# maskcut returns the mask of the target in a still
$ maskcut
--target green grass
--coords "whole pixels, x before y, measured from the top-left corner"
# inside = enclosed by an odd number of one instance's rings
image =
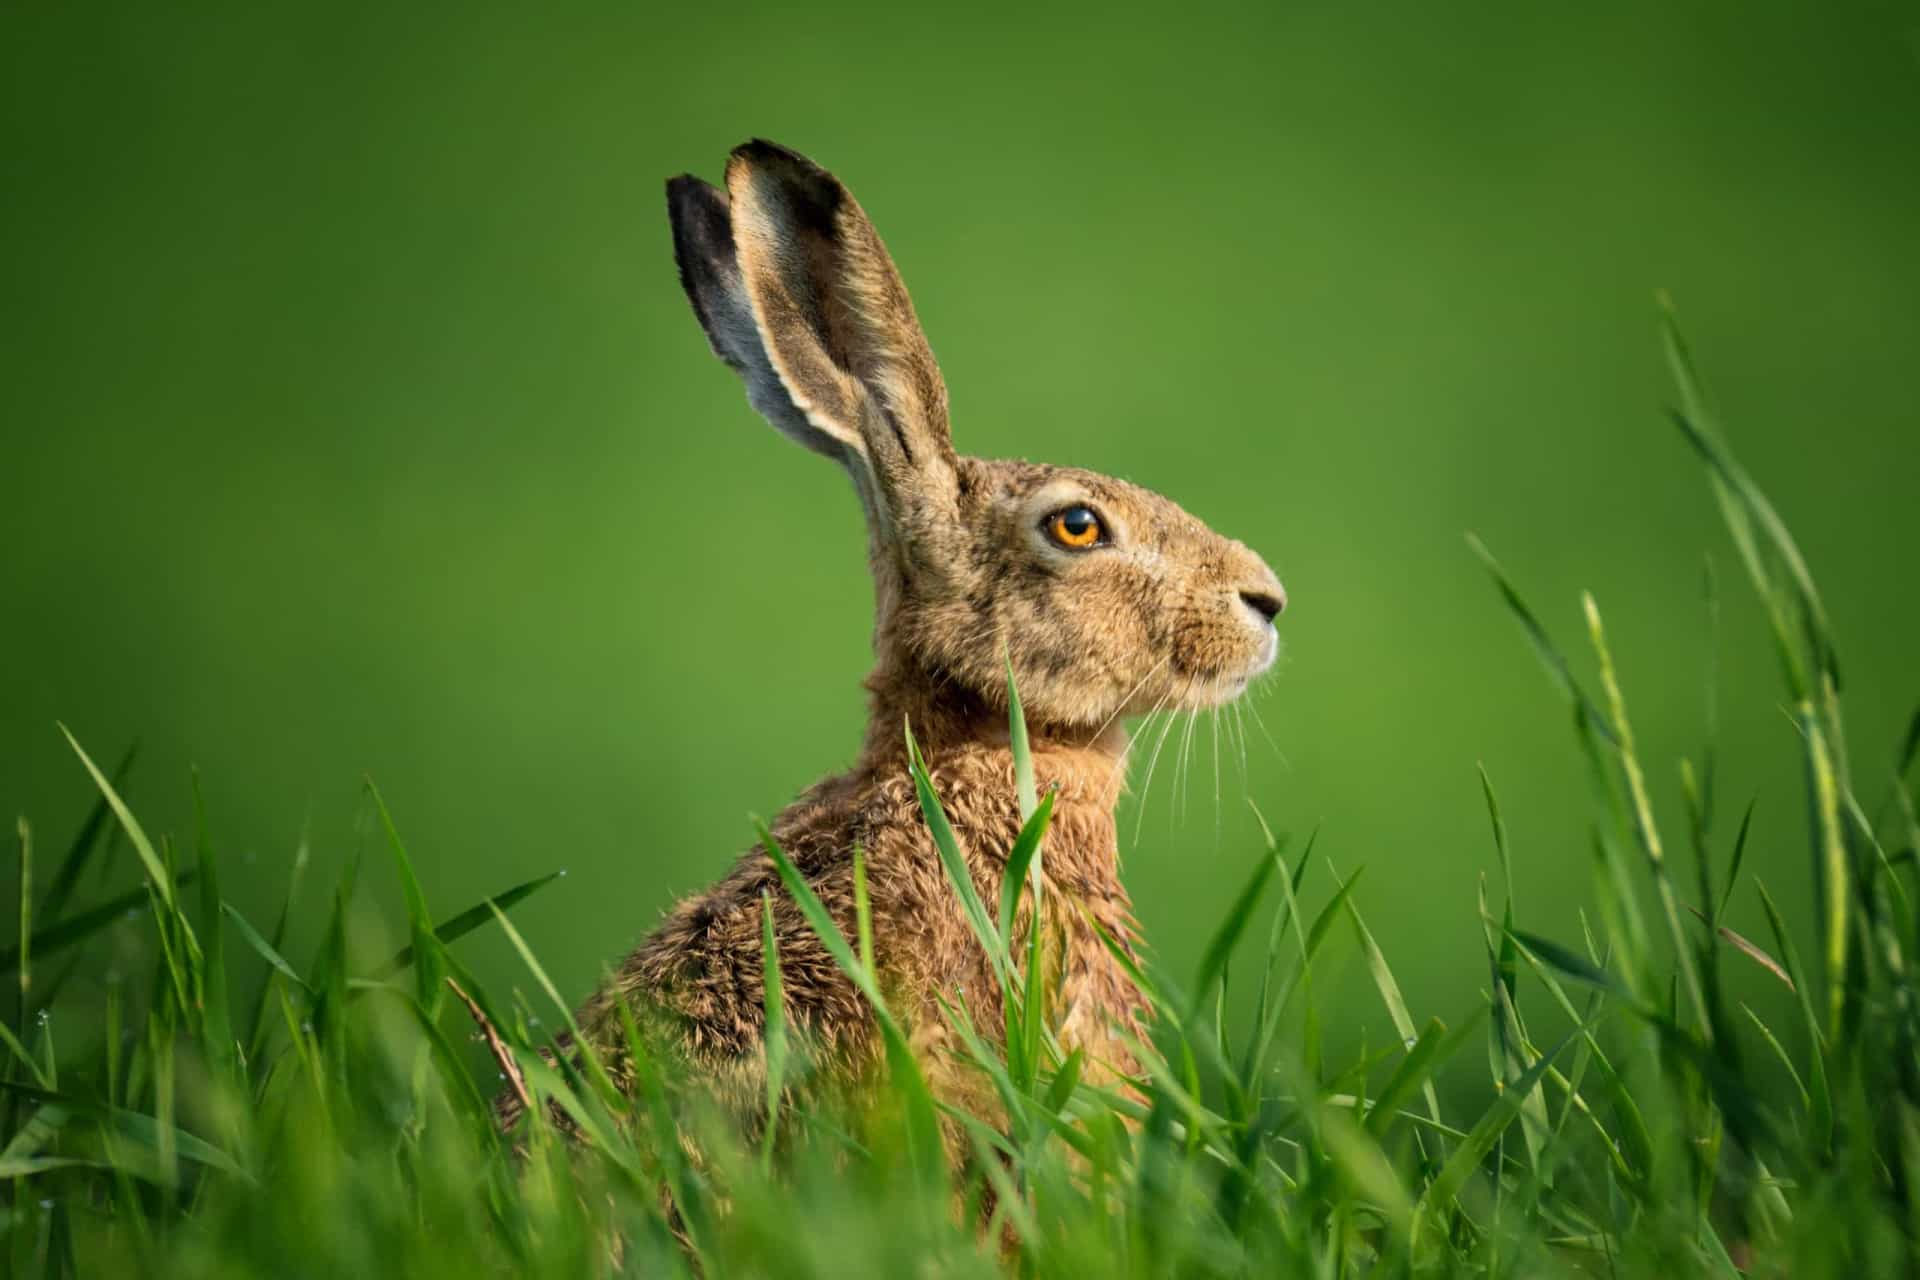
[[[1872,795],[1857,794],[1841,714],[1836,643],[1806,563],[1766,498],[1729,452],[1669,321],[1678,426],[1698,456],[1771,633],[1790,722],[1780,743],[1805,761],[1807,851],[1818,892],[1811,954],[1803,955],[1766,886],[1741,875],[1754,809],[1728,823],[1713,756],[1657,764],[1641,759],[1599,608],[1583,601],[1592,688],[1486,547],[1473,543],[1565,709],[1592,783],[1592,808],[1565,821],[1593,849],[1595,892],[1578,939],[1537,936],[1513,898],[1509,847],[1493,780],[1481,779],[1502,883],[1481,893],[1487,1003],[1456,1025],[1414,1014],[1365,919],[1359,872],[1327,871],[1314,841],[1275,836],[1254,850],[1193,975],[1135,971],[1158,1016],[1135,1090],[1091,1088],[1052,1033],[1042,940],[1019,925],[1019,894],[1038,893],[1051,803],[1018,767],[1027,822],[1000,902],[977,896],[916,746],[911,770],[943,863],[1000,984],[1004,1021],[987,1032],[962,1004],[946,1010],[1002,1115],[944,1117],[873,974],[867,918],[845,939],[763,827],[785,887],[871,1004],[886,1047],[885,1083],[873,1108],[851,1115],[789,1105],[809,1063],[782,1016],[769,928],[767,1124],[741,1133],[626,1026],[636,1080],[623,1094],[595,1056],[542,1058],[548,1028],[571,1029],[571,1010],[508,915],[550,875],[448,916],[431,910],[381,798],[369,790],[403,888],[407,946],[376,947],[352,867],[323,901],[295,875],[270,929],[221,898],[219,860],[202,818],[188,840],[154,839],[120,798],[131,755],[109,774],[73,743],[101,801],[57,856],[19,823],[20,902],[15,1015],[0,1037],[4,1253],[15,1275],[917,1274],[1190,1275],[1895,1274],[1920,1261],[1920,990],[1913,979],[1916,822],[1911,782],[1920,716]],[[1370,973],[1397,1039],[1344,1062],[1325,1060],[1322,1032],[1352,1012],[1322,1004],[1315,981],[1346,948]],[[131,910],[150,920],[145,966],[78,993],[68,982],[102,928]],[[526,992],[483,988],[453,945],[479,927],[504,930],[527,966]],[[143,876],[134,893],[77,908],[81,874],[127,845]],[[1730,956],[1781,987],[1791,1017],[1769,1025],[1725,975]],[[1485,1053],[1483,1106],[1461,1111],[1434,1081]],[[1687,804],[1681,831],[1661,828],[1648,777],[1677,768]],[[497,1132],[488,1100],[509,1083],[541,1102],[512,1136]],[[1721,917],[1738,895],[1758,897],[1773,927],[1764,940],[1735,935]],[[977,1158],[956,1186],[940,1142],[942,1118],[960,1120]],[[301,965],[285,953],[289,920],[304,911],[326,919],[316,952]],[[1240,984],[1255,992],[1250,1020],[1227,1016]],[[561,1137],[549,1109],[565,1113],[579,1141]]]

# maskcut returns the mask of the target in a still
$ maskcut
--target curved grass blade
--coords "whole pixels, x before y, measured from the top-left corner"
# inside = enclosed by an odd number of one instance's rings
[[[1264,894],[1268,881],[1279,864],[1279,858],[1264,848],[1253,872],[1236,897],[1223,921],[1216,929],[1204,951],[1190,999],[1188,1019],[1192,1019],[1212,993],[1215,983],[1221,981],[1233,951]]]
[[[60,730],[93,779],[133,845],[157,894],[169,911],[177,914],[177,906],[174,900],[174,885],[163,861],[141,825],[111,783],[63,723]],[[191,940],[191,928],[182,919],[181,923]]]
[[[1581,1029],[1576,1028],[1534,1062],[1520,1078],[1498,1094],[1493,1103],[1465,1136],[1422,1195],[1416,1210],[1422,1220],[1453,1205],[1468,1179],[1492,1150],[1497,1140],[1518,1116],[1525,1101],[1565,1047]]]
[[[225,1151],[176,1126],[162,1124],[153,1117],[141,1113],[103,1105],[75,1095],[37,1088],[16,1082],[0,1079],[0,1090],[45,1105],[57,1106],[77,1117],[83,1117],[111,1130],[116,1135],[153,1151],[169,1150],[177,1155],[253,1183],[253,1176]]]
[[[1756,795],[1749,801],[1736,836],[1727,875],[1727,881],[1722,894],[1716,919],[1724,916],[1726,908],[1736,887],[1743,864],[1751,827],[1751,821],[1757,801]]]
[[[444,994],[441,982],[444,968],[431,920],[431,914],[409,856],[379,789],[369,776],[365,781],[366,791],[373,801],[400,878],[411,937],[410,945],[416,977],[416,993],[423,1007],[431,1013],[437,1012]]]
[[[192,781],[199,879],[201,917],[206,936],[200,969],[202,1020],[211,1065],[227,1079],[235,1078],[240,1056],[234,1039],[225,962],[217,861],[207,832],[203,799],[196,769]]]
[[[101,836],[107,832],[106,821],[110,808],[105,793],[96,799],[62,859],[50,883],[45,899],[39,909],[39,914],[48,921],[59,921],[88,863],[102,846]],[[123,789],[140,747],[137,741],[128,747],[111,774],[115,789]]]
[[[1812,1111],[1812,1098],[1789,1054],[1769,1027],[1751,1007],[1743,1002],[1740,1007],[1772,1050],[1785,1069],[1802,1101],[1803,1109]]]
[[[149,892],[144,886],[119,895],[97,906],[35,931],[30,942],[31,954],[43,958],[84,941],[95,933],[123,918],[148,900]],[[16,944],[0,949],[0,968],[8,968],[20,963],[20,947]],[[185,886],[197,879],[198,869],[189,868],[180,872],[175,879],[176,885]]]
[[[1833,1102],[1826,1065],[1827,1045],[1802,968],[1784,921],[1762,882],[1756,880],[1756,886],[1776,942],[1782,964],[1791,979],[1798,998],[1808,1040],[1808,1092],[1810,1100],[1809,1114],[1817,1151],[1823,1153],[1830,1149],[1834,1128]]]
[[[1020,894],[1029,879],[1028,873],[1038,853],[1050,819],[1055,793],[1050,790],[1028,817],[1008,856],[1002,882],[998,921],[1001,936],[1010,940],[1012,936],[1012,925]],[[1038,902],[1036,894],[1035,907],[1037,912]]]
[[[782,976],[778,948],[775,937],[771,896],[762,890],[762,940],[764,1031],[762,1039],[765,1059],[767,1113],[762,1148],[762,1160],[769,1168],[777,1134],[781,1097],[788,1054],[788,1046]]]
[[[1687,910],[1703,923],[1714,929],[1716,934],[1770,973],[1791,991],[1796,989],[1793,978],[1780,963],[1754,942],[1725,925],[1714,926],[1707,916],[1697,908],[1687,903]]]
[[[230,902],[222,901],[221,907],[226,916],[232,921],[243,939],[275,970],[301,990],[312,993],[308,984],[270,942],[258,932]]]
[[[1520,930],[1514,930],[1511,935],[1518,943],[1546,963],[1569,977],[1605,992],[1630,1007],[1640,1009],[1636,996],[1619,978],[1573,951],[1551,940]]]
[[[32,830],[24,815],[17,820],[20,874],[19,889],[19,914],[17,974],[18,982],[18,1019],[24,1027],[31,997],[31,954],[33,903],[32,876]]]
[[[987,956],[1004,997],[1011,1004],[1010,963],[1005,942],[987,912],[957,839],[934,787],[924,758],[908,725],[906,732],[910,769],[921,809],[947,877],[958,895],[965,916]]]
[[[1036,783],[1027,728],[1022,705],[1016,686],[1010,653],[1005,653],[1009,710],[1009,739],[1015,774],[1016,794],[1023,823],[1031,818],[1037,807]]]
[[[1395,1116],[1408,1102],[1416,1091],[1431,1091],[1431,1074],[1454,1055],[1477,1026],[1483,1010],[1478,1010],[1459,1027],[1449,1032],[1439,1018],[1432,1018],[1409,1049],[1406,1056],[1379,1092],[1367,1111],[1365,1126],[1377,1137],[1383,1135]],[[1430,1104],[1433,1119],[1438,1121],[1437,1104]]]
[[[889,1009],[872,972],[859,961],[829,912],[763,822],[757,825],[762,844],[788,892],[831,957],[867,999],[881,1031],[891,1074],[905,1108],[916,1168],[925,1179],[938,1180],[944,1173],[944,1153],[934,1101],[901,1027]]]
[[[1366,925],[1352,897],[1345,898],[1347,912],[1356,931],[1374,983],[1388,1011],[1402,1047],[1409,1052],[1408,1064],[1412,1062],[1424,1036],[1416,1028],[1399,986],[1378,943]],[[1437,1092],[1425,1073],[1421,1072],[1421,1089],[1430,1116],[1437,1121],[1442,1117]],[[1437,1019],[1426,1029],[1431,1032],[1440,1026]]]
[[[1469,547],[1491,576],[1509,611],[1520,625],[1541,664],[1558,690],[1572,702],[1585,709],[1592,724],[1611,741],[1613,732],[1597,706],[1576,681],[1566,660],[1515,586],[1502,566],[1476,534],[1468,533],[1466,537]]]
[[[555,880],[565,877],[566,871],[560,870],[526,881],[454,915],[432,930],[433,937],[442,945],[450,944],[493,920],[495,910],[506,912]],[[377,980],[387,980],[403,970],[413,962],[414,949],[410,943],[368,975]]]

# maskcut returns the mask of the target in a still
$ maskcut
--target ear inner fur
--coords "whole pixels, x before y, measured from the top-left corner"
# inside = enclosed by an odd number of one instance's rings
[[[864,211],[837,180],[802,157],[769,143],[754,142],[737,149],[728,162],[727,183],[732,202],[735,244],[746,290],[771,361],[793,399],[813,417],[828,417],[855,430],[866,447],[892,525],[885,531],[913,560],[911,543],[937,520],[953,519],[957,480],[948,426],[945,388],[898,274]]]
[[[782,433],[806,447],[849,464],[865,458],[859,435],[834,421],[813,421],[794,401],[771,363],[745,289],[735,251],[731,218],[725,193],[690,175],[669,181],[668,196],[676,260],[684,289],[716,355],[743,377],[751,405]]]

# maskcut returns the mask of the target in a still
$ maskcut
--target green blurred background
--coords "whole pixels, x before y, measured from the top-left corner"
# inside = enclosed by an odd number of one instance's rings
[[[0,813],[30,815],[51,858],[90,800],[56,718],[104,759],[141,740],[132,797],[155,828],[186,831],[195,764],[235,899],[268,918],[304,828],[322,870],[368,840],[360,776],[380,782],[440,912],[553,867],[572,872],[519,917],[563,988],[581,994],[672,898],[718,875],[766,815],[856,749],[870,612],[857,508],[843,478],[762,426],[701,337],[675,282],[660,184],[685,169],[716,177],[731,145],[760,134],[809,152],[849,182],[889,239],[949,377],[960,449],[1089,465],[1153,486],[1268,555],[1290,587],[1285,663],[1257,700],[1269,733],[1218,775],[1204,723],[1183,807],[1163,759],[1138,822],[1128,800],[1124,864],[1149,936],[1186,973],[1256,851],[1245,796],[1367,882],[1359,897],[1417,1012],[1462,1013],[1484,980],[1474,893],[1493,857],[1474,769],[1483,760],[1509,809],[1524,924],[1563,934],[1588,896],[1586,791],[1565,715],[1461,539],[1477,529],[1570,646],[1583,586],[1604,606],[1672,839],[1680,835],[1674,758],[1704,738],[1702,556],[1719,553],[1726,598],[1722,803],[1761,798],[1753,865],[1808,920],[1797,755],[1759,623],[1690,454],[1666,420],[1654,291],[1674,294],[1743,456],[1799,533],[1839,628],[1862,789],[1873,798],[1920,682],[1913,554],[1920,545],[1920,18],[1912,5],[1672,3],[1606,5],[949,6],[413,6],[5,6],[0,30]],[[1353,1025],[1386,1030],[1358,965],[1348,966]],[[463,943],[484,977],[518,972],[499,938]],[[398,912],[392,872],[372,857],[364,883]]]

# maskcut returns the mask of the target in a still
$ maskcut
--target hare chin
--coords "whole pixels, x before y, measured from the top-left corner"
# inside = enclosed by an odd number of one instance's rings
[[[1221,676],[1197,686],[1189,697],[1183,700],[1186,709],[1212,709],[1224,706],[1238,699],[1265,670],[1268,664],[1262,664],[1257,668],[1238,675]]]
[[[1187,709],[1210,709],[1224,706],[1236,700],[1246,692],[1253,683],[1272,669],[1279,655],[1280,643],[1277,634],[1269,630],[1268,638],[1261,651],[1243,671],[1236,673],[1223,673],[1197,685],[1188,696],[1181,700]]]

